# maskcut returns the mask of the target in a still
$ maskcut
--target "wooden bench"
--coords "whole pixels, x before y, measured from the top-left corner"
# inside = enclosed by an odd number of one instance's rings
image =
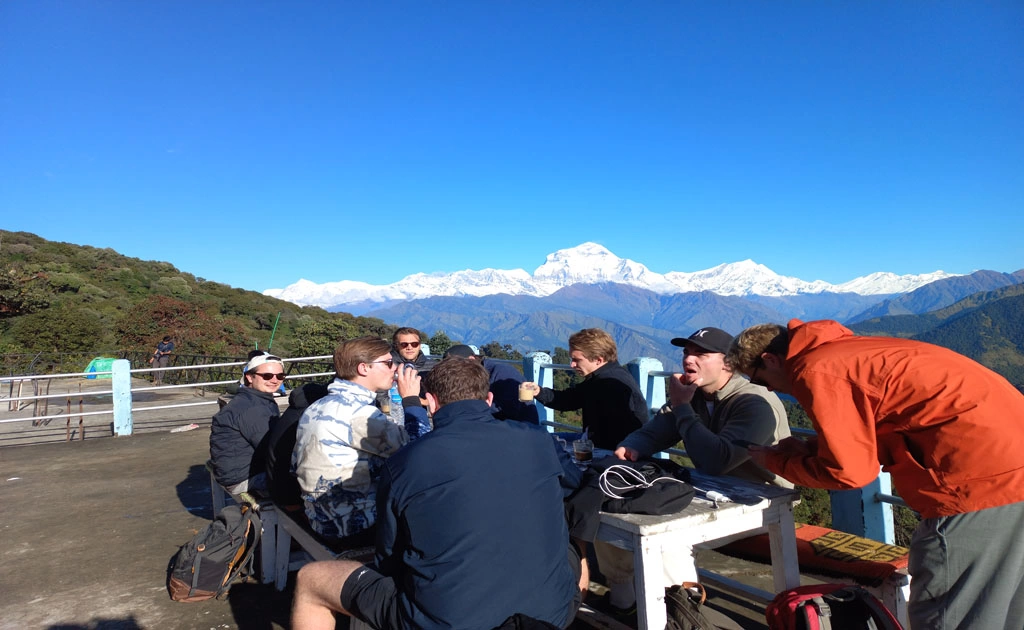
[[[798,558],[801,573],[827,582],[859,584],[874,594],[891,610],[903,626],[908,628],[907,601],[909,596],[908,549],[822,527],[798,524],[796,529]],[[736,541],[715,550],[721,553],[746,560],[767,563],[770,557],[767,535],[759,535]]]
[[[303,522],[298,521],[286,511],[278,509],[277,514],[277,526],[276,555],[274,563],[275,571],[275,586],[279,591],[285,588],[289,571],[296,571],[308,562],[339,559],[352,560],[364,563],[372,563],[375,550],[373,546],[361,547],[349,549],[336,549],[314,532]],[[291,553],[292,540],[300,547],[300,552]]]
[[[333,548],[305,524],[296,520],[287,511],[278,510],[276,550],[277,548],[275,588],[280,591],[286,587],[288,574],[299,569],[310,561],[319,561],[337,559],[351,560],[364,563],[373,563],[375,548],[371,546],[338,551]],[[593,628],[600,630],[629,630],[629,626],[620,623],[586,604],[582,604],[577,614],[576,619]],[[290,552],[293,540],[302,549],[296,553]]]

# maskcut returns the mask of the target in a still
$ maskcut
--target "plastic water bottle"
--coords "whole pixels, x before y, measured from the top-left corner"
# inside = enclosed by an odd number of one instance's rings
[[[401,426],[404,426],[404,410],[402,404],[402,398],[398,390],[397,383],[394,383],[389,391],[389,395],[391,402],[390,406],[389,417],[392,422]]]

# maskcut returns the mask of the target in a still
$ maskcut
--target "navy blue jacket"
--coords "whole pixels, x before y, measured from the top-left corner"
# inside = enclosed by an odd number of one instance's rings
[[[569,541],[559,480],[563,473],[548,433],[528,424],[496,420],[485,402],[471,399],[445,405],[433,416],[434,430],[387,458],[378,485],[377,568],[395,580],[405,627],[479,630],[497,627],[510,615],[519,612],[564,628],[571,620],[570,604],[578,593],[578,583],[567,559]]]
[[[499,419],[524,421],[533,424],[539,424],[539,415],[535,404],[519,402],[519,386],[525,379],[519,371],[509,364],[486,358],[481,361],[489,376],[489,387],[493,397],[491,408],[492,414]]]
[[[271,420],[279,416],[280,411],[273,395],[245,387],[240,389],[227,405],[213,416],[210,437],[210,456],[217,482],[225,487],[237,484],[265,471],[265,444],[261,444],[268,432]]]
[[[544,406],[561,411],[582,410],[582,425],[597,448],[614,450],[624,438],[649,420],[647,403],[637,383],[628,370],[616,361],[609,361],[591,373],[575,386],[560,391],[544,387],[536,397]]]

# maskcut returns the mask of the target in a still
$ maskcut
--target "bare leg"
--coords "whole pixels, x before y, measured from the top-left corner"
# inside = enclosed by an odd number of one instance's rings
[[[586,552],[587,548],[587,542],[573,538],[572,543],[576,545],[578,551],[581,559],[581,570],[579,586],[583,598],[585,598],[589,588],[590,576],[589,565]]]
[[[342,608],[340,598],[342,587],[351,574],[364,566],[358,562],[348,561],[323,561],[307,564],[298,572],[292,608],[291,627],[295,630],[334,630],[335,626],[334,612],[350,615],[350,613]]]

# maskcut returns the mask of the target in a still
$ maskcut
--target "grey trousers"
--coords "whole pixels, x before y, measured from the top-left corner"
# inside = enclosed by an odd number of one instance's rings
[[[951,516],[923,519],[915,530],[910,545],[909,568],[912,577],[908,607],[911,630],[947,630],[960,629],[995,630],[1024,630],[1024,501],[1012,504]]]

